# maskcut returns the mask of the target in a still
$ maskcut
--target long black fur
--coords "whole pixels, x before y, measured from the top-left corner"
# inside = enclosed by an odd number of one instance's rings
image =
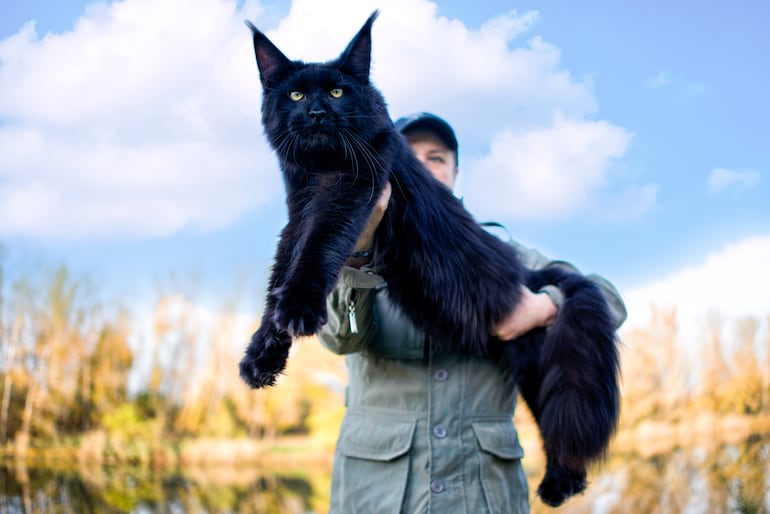
[[[289,60],[249,21],[263,90],[262,119],[267,137],[278,155],[287,190],[288,222],[282,232],[275,257],[261,326],[253,336],[239,367],[242,379],[254,388],[272,385],[284,368],[293,337],[315,334],[327,320],[325,301],[387,181],[393,183],[393,192],[385,216],[375,234],[374,259],[381,264],[391,298],[426,332],[457,345],[458,351],[495,357],[515,381],[539,425],[547,458],[547,470],[538,492],[545,503],[555,506],[586,487],[586,468],[604,455],[617,423],[619,411],[618,368],[615,327],[602,292],[588,279],[555,266],[533,272],[524,268],[515,249],[482,229],[448,188],[433,178],[414,156],[402,136],[395,131],[383,97],[370,82],[371,28],[378,12],[374,12],[338,59],[323,64]],[[508,345],[489,337],[489,332],[520,300],[521,283],[536,291],[545,284],[556,284],[566,296],[555,325]],[[303,93],[300,99],[291,99],[291,92]],[[333,96],[329,92],[339,89],[344,94]]]

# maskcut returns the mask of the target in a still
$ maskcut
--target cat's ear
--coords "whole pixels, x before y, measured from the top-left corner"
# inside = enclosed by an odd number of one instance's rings
[[[368,82],[370,69],[371,55],[371,28],[373,23],[379,14],[379,10],[375,10],[370,16],[356,35],[351,41],[338,59],[338,68],[345,73],[363,82]]]
[[[260,31],[247,19],[245,23],[252,30],[255,55],[263,87],[267,87],[292,69],[292,62]]]

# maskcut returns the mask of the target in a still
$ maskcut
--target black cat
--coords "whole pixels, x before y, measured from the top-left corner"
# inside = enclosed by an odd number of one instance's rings
[[[618,368],[615,327],[605,300],[598,287],[584,277],[554,266],[534,273],[524,268],[515,250],[481,228],[450,190],[433,178],[413,155],[402,136],[395,131],[382,96],[370,82],[371,27],[377,15],[375,11],[338,59],[323,64],[289,60],[249,21],[263,90],[262,119],[267,137],[279,158],[286,186],[289,221],[282,231],[269,283],[265,309],[259,330],[253,336],[239,367],[242,379],[254,388],[272,385],[285,367],[292,337],[315,334],[327,319],[325,301],[387,181],[393,183],[393,193],[384,218],[375,234],[374,259],[382,266],[390,297],[426,332],[456,344],[459,351],[492,356],[511,374],[539,425],[547,458],[547,471],[538,491],[545,503],[555,506],[586,487],[586,466],[604,455],[617,422],[619,411]],[[507,345],[490,337],[489,330],[517,305],[522,282],[535,291],[546,284],[556,284],[566,296],[555,325],[539,336]]]

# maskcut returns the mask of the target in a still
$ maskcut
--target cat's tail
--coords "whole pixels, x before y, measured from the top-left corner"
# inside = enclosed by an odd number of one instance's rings
[[[604,455],[619,418],[619,363],[616,328],[605,298],[596,284],[581,275],[556,268],[541,270],[548,282],[558,286],[565,297],[555,324],[546,332],[540,356],[540,365],[543,374],[539,400],[541,426],[551,454],[566,468],[581,466]]]
[[[555,267],[551,267],[534,273],[529,285],[553,284],[559,287],[565,297],[555,324],[547,330],[538,353],[536,394],[527,399],[539,424],[545,451],[549,461],[549,469],[539,491],[545,502],[550,498],[557,505],[566,497],[585,488],[585,471],[591,463],[604,457],[618,422],[620,401],[619,382],[619,360],[615,324],[605,298],[596,284],[579,274]],[[568,490],[554,490],[554,482],[565,481],[556,478],[556,469],[561,474],[575,478]]]

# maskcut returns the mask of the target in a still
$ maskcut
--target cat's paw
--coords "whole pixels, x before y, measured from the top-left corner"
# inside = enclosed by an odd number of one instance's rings
[[[325,296],[305,291],[287,294],[288,289],[283,289],[277,292],[273,321],[276,326],[285,330],[294,337],[314,335],[328,321]]]
[[[552,507],[557,507],[570,497],[583,492],[587,486],[586,471],[574,472],[568,471],[561,468],[549,466],[545,476],[539,486],[537,492],[543,502]]]
[[[268,323],[263,325],[253,334],[245,355],[240,363],[240,377],[253,389],[274,385],[278,377],[285,369],[292,338],[287,332],[280,330]]]

